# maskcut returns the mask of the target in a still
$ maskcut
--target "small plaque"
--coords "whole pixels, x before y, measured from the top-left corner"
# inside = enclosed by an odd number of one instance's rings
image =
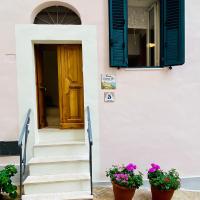
[[[115,100],[115,96],[114,92],[104,92],[104,101],[107,102],[114,102]]]
[[[104,89],[116,89],[116,79],[114,75],[105,74],[107,75],[102,75],[101,78],[101,88]]]

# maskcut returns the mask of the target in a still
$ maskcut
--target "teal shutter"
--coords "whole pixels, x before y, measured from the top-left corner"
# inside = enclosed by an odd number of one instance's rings
[[[110,54],[110,66],[113,67],[128,67],[128,9],[127,0],[109,0],[109,34]]]
[[[184,64],[185,60],[185,8],[184,4],[185,4],[184,0],[161,0],[161,53],[161,66],[171,66],[180,65]]]

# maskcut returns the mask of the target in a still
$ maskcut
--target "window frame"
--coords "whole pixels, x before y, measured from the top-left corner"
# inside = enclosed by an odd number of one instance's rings
[[[109,0],[109,37],[110,67],[119,68],[135,68],[143,69],[170,67],[183,65],[185,62],[185,0],[160,0],[160,10],[159,14],[160,24],[160,66],[128,66],[128,62],[123,62],[128,59],[128,55],[124,59],[124,57],[128,52],[128,41],[125,39],[128,39],[128,25],[127,27],[128,19],[128,5],[127,0]],[[124,35],[119,35],[120,29],[116,28],[116,20],[118,22],[118,17],[122,12],[124,15],[124,24],[121,30],[124,30]]]
[[[155,66],[153,66],[149,65],[149,47],[146,47],[146,63],[148,63],[144,66],[127,66],[127,68],[134,69],[146,69],[144,68],[151,69],[155,69],[164,68],[160,65],[160,33],[161,35],[160,26],[161,26],[160,23],[161,20],[159,19],[161,18],[160,13],[160,0],[158,0],[154,2],[147,8],[148,12],[148,20],[146,32],[146,45],[150,44],[149,43],[149,13],[152,8],[154,8],[154,24],[156,25],[156,29],[154,37],[154,41],[155,40],[158,47],[156,48],[154,60],[155,63],[159,63],[159,64],[155,64]],[[128,3],[127,6],[129,7]]]

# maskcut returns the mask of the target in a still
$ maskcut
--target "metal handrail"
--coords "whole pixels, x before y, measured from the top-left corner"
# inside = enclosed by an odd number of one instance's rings
[[[88,105],[87,108],[87,115],[88,125],[87,130],[88,134],[89,148],[89,155],[90,171],[90,177],[91,191],[91,195],[93,195],[93,184],[92,169],[92,150],[93,142],[92,133],[91,122],[90,113],[90,109]]]
[[[20,132],[20,136],[19,139],[18,144],[20,151],[20,200],[22,197],[22,183],[23,175],[25,174],[26,166],[26,152],[28,136],[29,132],[30,118],[31,109],[29,109],[27,113],[26,118],[24,122],[23,126]],[[24,143],[23,145],[23,141],[24,139]]]
[[[19,147],[21,143],[22,145],[22,141],[25,134],[25,130],[28,123],[29,123],[31,110],[30,108],[27,113],[25,121],[21,130],[19,139],[18,143]]]

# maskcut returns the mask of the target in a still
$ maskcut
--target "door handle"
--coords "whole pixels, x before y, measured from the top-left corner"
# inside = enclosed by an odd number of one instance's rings
[[[45,93],[47,90],[45,86],[39,86],[40,91],[41,90],[44,90]]]

